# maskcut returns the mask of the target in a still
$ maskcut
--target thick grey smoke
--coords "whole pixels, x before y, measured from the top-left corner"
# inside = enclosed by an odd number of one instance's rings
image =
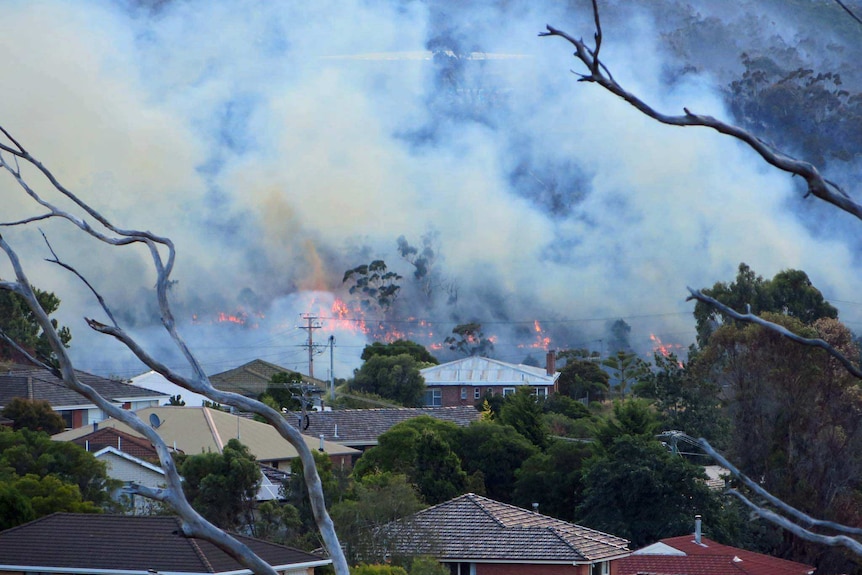
[[[584,37],[592,34],[589,3],[485,2],[116,2],[112,4],[46,0],[6,5],[0,29],[4,44],[0,122],[13,132],[68,185],[124,227],[142,227],[172,237],[180,251],[174,296],[184,333],[212,373],[258,357],[306,371],[302,312],[331,318],[336,298],[344,298],[343,271],[380,258],[403,276],[402,296],[387,318],[401,321],[384,327],[441,342],[455,324],[477,319],[496,340],[497,357],[515,362],[544,353],[528,347],[548,336],[552,347],[601,347],[609,321],[622,317],[632,326],[631,343],[646,352],[653,332],[665,342],[688,346],[694,334],[685,288],[731,279],[742,260],[766,277],[788,267],[804,269],[830,299],[851,301],[860,279],[850,243],[799,215],[798,189],[732,141],[707,132],[660,127],[596,87],[576,83],[568,44],[536,37],[547,22]],[[607,6],[603,54],[620,82],[664,111],[692,109],[728,118],[720,88],[739,71],[738,50],[764,39],[739,37],[710,51],[678,31],[694,21],[700,33],[739,25],[745,13],[697,14],[685,3],[662,3],[663,29],[649,9]],[[144,295],[154,282],[143,252],[118,255],[77,237],[65,225],[44,225],[59,255],[88,274],[143,339],[172,358],[155,322],[159,313]],[[73,330],[73,350],[82,369],[128,376],[144,370],[112,344],[87,332],[82,315],[100,316],[87,293],[62,271],[37,262],[47,253],[36,230],[4,233],[33,262],[32,281],[64,299],[59,319]],[[335,376],[348,377],[367,339],[352,322],[323,321],[314,341],[337,337]],[[4,219],[35,211],[18,190],[3,180]],[[410,246],[432,250],[424,277],[398,251],[401,235]],[[328,368],[328,355],[315,359],[318,377]]]

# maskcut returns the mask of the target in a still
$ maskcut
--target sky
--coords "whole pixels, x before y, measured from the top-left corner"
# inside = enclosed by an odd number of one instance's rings
[[[661,127],[594,85],[577,82],[571,47],[559,38],[538,38],[547,23],[584,37],[592,36],[590,3],[353,1],[279,2],[14,0],[6,4],[0,26],[2,40],[0,122],[68,187],[120,227],[146,229],[173,239],[178,251],[173,299],[181,332],[211,375],[257,358],[308,372],[306,314],[316,316],[315,343],[335,337],[332,366],[336,378],[350,376],[369,337],[358,328],[364,325],[439,344],[459,322],[478,321],[495,341],[495,357],[515,363],[564,347],[603,348],[609,324],[620,317],[632,327],[631,345],[645,355],[654,347],[650,334],[681,351],[694,341],[693,303],[686,301],[687,289],[732,280],[741,261],[767,278],[786,268],[804,269],[854,330],[862,329],[862,306],[854,289],[860,282],[850,217],[813,207],[790,177],[773,171],[740,144],[706,130]],[[32,283],[61,297],[58,320],[72,330],[71,355],[81,370],[127,378],[148,370],[113,342],[88,330],[83,317],[105,320],[88,291],[69,273],[43,261],[49,255],[40,228],[62,260],[77,267],[107,299],[123,325],[173,368],[185,368],[161,329],[152,291],[155,275],[145,250],[102,247],[64,222],[47,221],[2,232],[26,262]],[[673,60],[653,13],[609,4],[602,54],[618,81],[659,109],[678,114],[684,106],[728,120],[717,71],[728,62],[668,83],[666,73]],[[402,276],[402,293],[393,309],[360,311],[342,279],[346,270],[380,259]],[[5,175],[0,181],[5,221],[40,213],[39,208]],[[425,290],[397,246],[399,239],[434,252]],[[317,348],[315,376],[329,378],[330,350]],[[45,181],[25,171],[34,188],[55,199]],[[335,321],[338,301],[350,310]],[[740,17],[729,4],[727,19]]]

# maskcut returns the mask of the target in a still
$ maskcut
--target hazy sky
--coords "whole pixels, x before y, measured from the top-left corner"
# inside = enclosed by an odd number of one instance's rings
[[[423,237],[433,237],[436,279],[458,287],[458,301],[407,299],[401,312],[435,324],[440,341],[457,321],[479,320],[497,340],[497,358],[516,363],[524,359],[534,319],[552,336],[551,346],[599,346],[609,320],[624,318],[632,327],[632,342],[641,352],[650,349],[649,333],[686,347],[694,338],[686,287],[731,280],[742,260],[767,278],[786,268],[803,268],[854,329],[862,327],[855,289],[861,279],[852,250],[839,236],[815,234],[799,220],[798,211],[808,209],[791,179],[770,169],[737,143],[704,130],[662,128],[595,86],[576,82],[571,48],[559,39],[536,37],[547,22],[589,38],[588,2],[572,2],[568,13],[556,3],[520,2],[258,2],[166,1],[153,8],[132,2],[22,1],[6,2],[0,25],[4,56],[0,61],[0,122],[74,190],[122,227],[139,227],[172,237],[178,248],[175,297],[183,331],[213,374],[258,357],[304,371],[307,365],[299,314],[309,312],[328,318],[335,297],[344,297],[343,271],[381,257],[409,281],[413,268],[397,254],[397,237],[421,247]],[[727,119],[720,93],[707,73],[669,84],[664,79],[666,53],[649,15],[632,10],[605,28],[604,56],[618,80],[662,110],[678,114],[683,106]],[[145,296],[154,280],[144,250],[105,250],[56,222],[41,225],[63,259],[81,268],[116,307],[124,322],[154,349],[169,355],[154,323],[155,307]],[[40,261],[48,254],[35,228],[3,232],[28,260],[33,283],[62,297],[60,320],[73,330],[73,352],[83,370],[128,376],[143,371],[103,338],[87,333],[83,315],[100,316],[87,293],[65,272]],[[315,340],[337,335],[335,375],[348,377],[365,342],[364,336],[325,320]],[[5,219],[40,212],[7,177],[0,182]],[[234,314],[241,309],[250,314],[244,327],[217,321],[219,312]],[[315,360],[318,378],[328,369],[329,353]],[[846,226],[849,218],[831,211],[837,225]]]

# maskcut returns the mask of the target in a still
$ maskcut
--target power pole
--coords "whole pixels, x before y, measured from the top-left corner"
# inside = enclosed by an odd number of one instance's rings
[[[304,329],[308,331],[308,338],[306,346],[308,350],[309,366],[309,370],[308,375],[312,378],[314,377],[313,358],[314,353],[313,340],[313,330],[322,328],[322,325],[316,320],[320,319],[312,314],[307,313],[300,316],[307,321],[307,325],[303,326],[297,326],[301,329]]]
[[[335,389],[334,366],[334,351],[335,339],[334,335],[330,335],[329,339],[330,347],[330,400],[333,401],[335,400]]]

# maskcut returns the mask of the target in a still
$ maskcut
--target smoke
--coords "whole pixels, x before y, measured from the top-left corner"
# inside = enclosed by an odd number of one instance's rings
[[[5,51],[0,71],[7,87],[0,99],[0,121],[68,186],[123,227],[139,227],[172,237],[179,251],[173,294],[181,330],[211,374],[259,357],[305,372],[308,362],[301,313],[322,318],[315,342],[336,335],[336,377],[349,377],[368,338],[360,330],[333,321],[336,298],[350,299],[341,277],[347,269],[382,258],[403,277],[401,294],[393,308],[368,314],[369,330],[400,331],[425,343],[442,342],[458,322],[479,321],[494,339],[497,358],[515,362],[537,355],[536,319],[554,347],[602,347],[609,322],[622,317],[632,326],[631,342],[639,352],[651,350],[650,333],[686,347],[695,337],[686,290],[732,279],[741,260],[766,277],[788,267],[804,269],[830,299],[851,301],[859,279],[844,216],[828,211],[840,223],[824,232],[789,177],[771,171],[737,143],[712,133],[659,126],[593,85],[576,83],[571,48],[557,39],[536,38],[547,22],[584,37],[593,34],[589,3],[356,1],[303,3],[141,2],[88,3],[48,0],[7,5],[0,26]],[[731,6],[728,14],[696,12],[684,2],[605,6],[603,55],[618,81],[660,109],[674,114],[684,107],[729,119],[722,88],[740,70],[739,50],[768,40],[738,35],[709,51],[692,39],[737,30],[752,15]],[[159,312],[148,293],[155,279],[143,250],[111,250],[95,245],[59,222],[42,225],[60,257],[85,272],[147,346],[178,367],[181,361],[157,326]],[[61,296],[60,321],[73,331],[72,352],[82,370],[129,376],[145,370],[117,346],[88,331],[81,317],[101,317],[89,293],[65,272],[40,261],[48,252],[35,229],[4,232],[31,265],[32,282]],[[1,181],[5,220],[37,210],[8,179]],[[784,18],[775,18],[773,46],[800,39]],[[425,257],[420,278],[413,254],[405,259],[400,237]],[[678,15],[659,26],[655,13]]]

